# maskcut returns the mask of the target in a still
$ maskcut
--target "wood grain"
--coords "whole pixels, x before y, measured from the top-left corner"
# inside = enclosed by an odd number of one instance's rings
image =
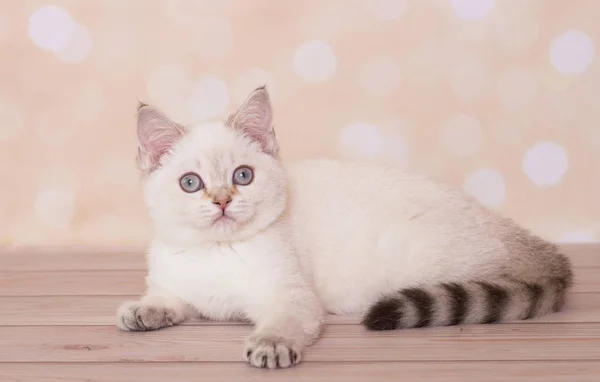
[[[145,248],[124,247],[91,248],[74,246],[72,247],[0,247],[0,271],[61,271],[84,270],[146,270],[145,255]],[[575,267],[600,266],[600,246],[596,244],[564,244],[560,246],[571,259]]]
[[[144,292],[144,283],[145,271],[139,270],[89,270],[85,271],[39,271],[17,272],[0,272],[0,296],[44,296],[97,295],[138,295]]]
[[[0,250],[0,270],[5,272],[42,271],[114,270],[146,270],[145,256],[143,252],[139,251],[102,252],[103,251],[83,250],[78,253],[70,252],[62,253],[56,250],[47,252],[39,251],[19,253],[8,252]]]
[[[564,244],[560,245],[561,248],[566,255],[571,259],[573,266],[578,267],[583,267],[600,266],[600,243],[586,243],[584,244]]]
[[[564,246],[576,267],[576,285],[564,311],[528,321],[493,325],[475,325],[380,332],[369,332],[359,325],[359,318],[330,316],[321,339],[306,352],[304,361],[299,367],[281,371],[256,370],[240,362],[244,337],[253,329],[246,324],[194,321],[179,327],[144,333],[123,333],[114,326],[115,312],[121,302],[136,298],[144,289],[145,263],[142,249],[114,249],[109,253],[71,248],[33,249],[25,253],[14,249],[0,250],[0,381],[146,381],[244,381],[267,380],[311,381],[329,378],[339,382],[374,381],[479,381],[600,382],[600,245],[586,246]]]
[[[479,325],[379,332],[370,332],[357,325],[327,325],[322,338],[306,352],[306,361],[428,361],[587,360],[600,360],[600,323],[556,323],[552,324],[531,324]],[[234,362],[240,360],[244,338],[252,331],[249,326],[198,326],[174,327],[152,332],[120,332],[115,326],[62,326],[0,327],[0,336],[2,343],[0,350],[0,362],[220,362]]]
[[[278,381],[295,382],[324,380],[325,374],[328,381],[337,382],[411,381],[428,382],[513,382],[517,381],[546,382],[597,382],[600,374],[600,363],[583,361],[546,361],[528,362],[524,361],[510,362],[416,362],[304,363],[293,369],[272,371],[251,368],[239,362],[218,364],[202,363],[177,363],[133,364],[119,363],[97,364],[4,364],[0,366],[0,380],[4,382],[54,382],[75,381],[102,382],[124,382],[139,381],[150,382],[203,381],[220,382],[243,381]]]
[[[0,325],[22,326],[67,325],[114,325],[116,311],[119,305],[125,301],[137,299],[137,296],[117,296],[0,296]],[[600,293],[574,293],[570,295],[564,311],[525,321],[518,321],[524,324],[534,323],[579,322],[600,322]],[[360,317],[350,316],[351,317],[329,315],[326,320],[327,324],[346,325],[355,325],[360,323]],[[223,323],[195,320],[184,325],[229,325],[237,323]]]

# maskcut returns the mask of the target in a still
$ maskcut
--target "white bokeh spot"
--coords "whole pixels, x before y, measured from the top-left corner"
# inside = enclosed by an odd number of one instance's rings
[[[554,142],[548,141],[544,141],[536,144],[527,150],[523,160],[523,171],[532,182],[538,186],[552,186],[559,183],[567,171],[569,166],[569,161],[565,149],[560,145]]]
[[[558,241],[560,243],[578,243],[576,244],[585,243],[595,243],[600,241],[600,240],[594,238],[592,234],[588,232],[571,232],[562,236]]]
[[[512,109],[520,109],[531,103],[537,92],[537,81],[534,75],[528,70],[521,68],[514,68],[506,71],[500,75],[497,84],[497,92],[500,99],[507,108]]]
[[[34,210],[35,217],[38,222],[48,228],[65,229],[69,227],[73,218],[75,210],[75,200],[73,189],[54,187],[40,190],[35,197]]]
[[[384,144],[378,128],[371,124],[363,122],[355,122],[342,129],[340,133],[339,144],[339,151],[343,156],[353,158],[360,158],[373,159],[380,155],[383,149]]]
[[[308,82],[319,82],[324,81],[331,77],[335,72],[337,68],[337,59],[330,45],[322,41],[316,40],[303,43],[295,52],[293,60],[293,66],[294,72],[304,80]]]
[[[89,29],[83,25],[77,24],[76,28],[69,41],[64,47],[57,51],[55,51],[55,55],[63,62],[74,63],[80,62],[89,56],[92,49],[92,38]]]
[[[462,188],[484,205],[490,208],[497,208],[504,202],[506,191],[506,187],[502,176],[498,171],[488,168],[481,168],[466,177]]]
[[[554,39],[551,45],[550,52],[550,60],[552,64],[560,73],[568,75],[575,75],[583,73],[587,69],[594,59],[595,53],[594,43],[591,37],[585,33],[578,30],[569,30]]]
[[[56,52],[66,47],[71,39],[76,30],[76,25],[68,12],[58,5],[46,5],[35,10],[29,19],[28,30],[29,36],[37,46],[43,49]]]
[[[192,117],[198,120],[205,120],[216,117],[225,111],[230,102],[229,92],[226,83],[221,78],[211,75],[207,75],[197,82],[191,85],[190,93],[187,99],[187,105]]]
[[[494,10],[495,6],[495,0],[449,0],[452,7],[454,11],[458,17],[464,20],[480,20],[485,18]]]
[[[407,6],[408,0],[365,0],[365,6],[371,15],[377,19],[385,21],[392,20],[398,18],[405,12]]]
[[[453,117],[446,121],[443,126],[443,140],[444,146],[450,154],[456,157],[465,157],[475,154],[481,146],[483,139],[483,135],[481,125],[477,119],[468,115],[461,114]]]
[[[377,96],[389,96],[397,88],[399,81],[398,63],[394,60],[390,58],[376,58],[366,64],[359,76],[359,82],[370,95]]]

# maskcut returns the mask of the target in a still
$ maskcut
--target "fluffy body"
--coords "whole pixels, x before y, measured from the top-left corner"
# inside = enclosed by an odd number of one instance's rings
[[[287,367],[300,362],[304,348],[318,339],[325,313],[361,315],[367,328],[375,330],[441,325],[494,322],[535,317],[560,309],[573,278],[569,261],[554,245],[535,236],[511,220],[488,209],[463,192],[419,175],[407,174],[395,168],[376,164],[318,159],[284,164],[279,160],[270,121],[270,105],[264,89],[258,89],[227,123],[213,123],[185,129],[171,122],[158,126],[165,118],[151,109],[140,117],[142,134],[150,143],[139,148],[144,169],[144,197],[155,232],[148,254],[147,291],[140,301],[127,302],[119,309],[117,324],[122,330],[152,330],[177,324],[195,316],[216,320],[246,320],[255,324],[255,330],[246,341],[242,357],[253,366],[270,368]],[[205,187],[194,194],[181,191],[179,177],[190,172],[200,175]],[[236,186],[231,179],[238,166],[251,166],[255,179],[248,186]],[[226,194],[232,201],[225,210],[215,204],[214,197]],[[152,138],[159,143],[162,156],[152,152]]]

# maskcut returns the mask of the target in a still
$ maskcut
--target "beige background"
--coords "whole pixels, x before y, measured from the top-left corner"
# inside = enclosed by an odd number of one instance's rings
[[[600,240],[600,125],[600,64],[598,58],[600,2],[593,0],[319,0],[177,0],[0,1],[0,245],[144,245],[149,233],[133,159],[135,151],[134,118],[137,100],[151,102],[185,124],[225,116],[255,87],[265,82],[272,90],[277,130],[285,160],[316,156],[351,157],[394,163],[409,170],[427,173],[470,191],[484,203],[511,216],[538,233],[559,242]]]

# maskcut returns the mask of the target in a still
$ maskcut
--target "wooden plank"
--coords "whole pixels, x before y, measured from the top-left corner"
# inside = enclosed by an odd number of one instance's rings
[[[535,324],[477,325],[382,332],[370,332],[357,325],[332,325],[326,327],[321,339],[305,352],[306,361],[352,362],[357,361],[517,361],[540,360],[600,360],[600,324],[583,323],[579,324],[556,323],[552,324]],[[250,326],[179,326],[152,332],[122,332],[112,326],[58,326],[0,327],[0,362],[221,362],[239,362],[244,338],[251,332]]]
[[[10,297],[2,296],[0,300],[0,326],[11,325],[15,326],[46,325],[113,325],[116,321],[116,312],[121,303],[129,300],[136,299],[136,296],[28,296]]]
[[[574,285],[572,289],[573,292],[600,292],[600,267],[588,267],[584,268],[574,268],[575,278]]]
[[[0,271],[42,271],[97,270],[142,270],[146,268],[144,248],[124,247],[89,248],[85,247],[6,247],[0,249]],[[560,246],[572,260],[575,267],[600,266],[600,243],[598,244],[565,244]]]
[[[252,368],[239,362],[220,364],[191,363],[127,364],[122,363],[100,364],[3,364],[0,368],[0,380],[7,382],[56,382],[60,381],[129,382],[133,380],[149,382],[180,381],[204,381],[219,382],[242,381],[281,381],[296,382],[322,380],[325,374],[330,382],[408,381],[433,382],[510,382],[517,381],[540,382],[597,382],[600,374],[600,363],[584,361],[552,361],[526,362],[510,362],[378,362],[356,363],[303,363],[292,369],[271,371]]]
[[[580,244],[561,244],[560,246],[564,253],[568,255],[572,262],[574,267],[596,267],[600,266],[600,243],[584,243]]]
[[[138,295],[144,292],[144,279],[146,272],[141,270],[92,270],[88,271],[51,271],[29,272],[0,272],[0,296],[49,296],[72,295]],[[573,292],[600,292],[600,267],[593,267],[589,268],[576,268],[576,278]]]
[[[33,250],[29,252],[20,253],[15,251],[0,251],[0,271],[66,271],[89,270],[146,270],[146,261],[144,253],[141,251],[127,250],[107,252],[100,250],[89,249],[78,252],[68,251],[64,252],[50,248],[45,251],[41,250]]]
[[[79,325],[114,325],[116,310],[121,303],[128,300],[136,299],[136,296],[9,296],[0,297],[0,326]],[[521,322],[525,323],[584,322],[600,322],[600,293],[572,293],[569,298],[564,311],[535,319]],[[327,323],[340,325],[359,324],[361,317],[345,317],[332,315],[327,317]],[[185,325],[206,325],[225,324],[204,321],[191,321]]]
[[[95,270],[91,271],[52,271],[30,272],[0,272],[0,296],[26,296],[31,295],[46,296],[69,295],[138,295],[144,292],[144,283],[145,271],[137,270]]]

